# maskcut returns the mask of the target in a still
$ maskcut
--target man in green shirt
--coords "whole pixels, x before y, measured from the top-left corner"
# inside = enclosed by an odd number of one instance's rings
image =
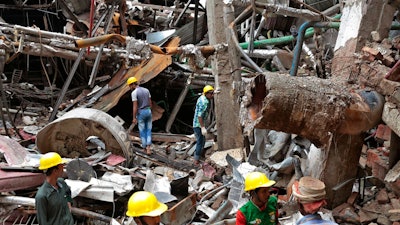
[[[270,195],[269,190],[276,182],[272,180],[269,180],[265,174],[260,172],[251,172],[246,176],[245,181],[245,191],[250,193],[250,200],[239,209],[236,215],[236,225],[275,225],[279,224],[278,220],[277,197]]]
[[[43,171],[46,175],[45,181],[36,194],[35,199],[35,204],[37,212],[37,220],[40,225],[73,225],[74,223],[73,217],[71,213],[71,204],[72,200],[71,195],[71,191],[69,187],[62,178],[65,161],[61,159],[60,155],[54,152],[50,152],[45,154],[41,157],[39,169]]]

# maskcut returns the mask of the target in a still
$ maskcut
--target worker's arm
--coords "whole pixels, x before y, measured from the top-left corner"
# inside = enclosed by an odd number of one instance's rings
[[[132,123],[135,124],[137,123],[137,116],[136,118],[137,114],[137,110],[138,106],[137,108],[138,104],[137,101],[133,101],[133,118]]]
[[[203,119],[201,116],[198,116],[199,123],[201,127],[205,127]]]
[[[279,212],[277,207],[275,214],[275,216],[276,222],[275,220],[276,224],[276,225],[280,225],[279,218],[278,220],[279,216]]]
[[[150,97],[149,102],[149,106],[151,110],[152,108],[152,101]]]
[[[203,136],[206,136],[207,132],[207,129],[205,127],[204,122],[202,118],[203,117],[198,117],[201,128],[201,132]]]
[[[37,219],[39,224],[42,225],[50,225],[50,223],[51,222],[47,221],[47,207],[46,207],[48,203],[46,198],[42,196],[38,197],[35,197],[35,205],[37,213]]]
[[[239,210],[238,209],[236,216],[236,225],[246,225],[246,219],[243,213]]]

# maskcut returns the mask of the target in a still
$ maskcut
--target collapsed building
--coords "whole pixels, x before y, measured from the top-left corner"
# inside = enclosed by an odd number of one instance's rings
[[[195,2],[112,1],[34,0],[20,1],[10,0],[0,4],[3,20],[0,24],[1,37],[1,78],[2,133],[12,139],[1,137],[1,151],[5,164],[0,172],[1,222],[35,224],[35,212],[32,197],[44,178],[36,169],[38,156],[49,151],[56,151],[69,160],[66,176],[75,196],[73,212],[80,224],[131,224],[124,212],[129,194],[142,189],[157,193],[157,197],[171,207],[162,217],[163,224],[234,224],[234,212],[246,200],[241,196],[244,174],[254,170],[263,171],[278,182],[274,191],[281,201],[281,222],[291,224],[295,219],[296,210],[291,201],[291,184],[302,175],[312,175],[326,182],[330,212],[337,222],[391,224],[399,221],[398,155],[397,94],[398,84],[397,1],[307,1],[287,0],[260,2],[241,1]],[[137,147],[139,142],[135,129],[131,130],[125,121],[131,121],[131,106],[126,79],[134,75],[143,85],[148,87],[157,102],[153,111],[155,154],[148,156]],[[191,129],[193,107],[198,92],[206,83],[216,86],[213,111],[209,119],[208,155],[201,169],[194,167],[190,159],[195,141]],[[378,15],[378,21],[370,19],[367,15]]]

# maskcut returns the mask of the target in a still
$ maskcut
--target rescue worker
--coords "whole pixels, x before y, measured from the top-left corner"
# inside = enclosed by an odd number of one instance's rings
[[[126,214],[128,216],[133,217],[137,225],[159,225],[161,220],[160,215],[165,212],[169,208],[165,204],[158,201],[155,195],[149,192],[145,191],[138,191],[131,195],[128,201],[128,208]]]
[[[276,182],[272,180],[269,180],[265,174],[260,172],[250,172],[245,178],[244,190],[250,194],[250,200],[239,209],[236,215],[236,225],[273,225],[278,224],[278,220],[277,197],[270,194],[270,187],[274,185]]]
[[[203,88],[203,92],[201,96],[197,99],[194,116],[193,121],[193,128],[196,139],[196,144],[194,156],[194,164],[199,166],[199,162],[200,156],[205,155],[203,154],[203,150],[205,143],[205,136],[207,133],[207,131],[205,127],[205,122],[207,115],[208,117],[209,104],[209,100],[213,98],[214,93],[214,89],[211,85],[207,85]]]
[[[129,86],[130,90],[132,90],[131,97],[133,104],[133,117],[132,124],[134,125],[138,124],[139,134],[141,141],[142,148],[146,150],[146,154],[151,155],[152,133],[152,115],[151,108],[152,106],[151,95],[148,89],[143,87],[140,87],[136,78],[131,76],[127,81],[127,85]]]
[[[325,184],[321,181],[315,178],[307,176],[305,177],[301,177],[299,181],[295,181],[292,187],[292,193],[298,203],[300,212],[304,217],[300,218],[296,223],[296,225],[309,225],[313,224],[334,225],[338,225],[335,222],[328,220],[323,219],[319,213],[320,209],[327,204],[325,197],[326,197]]]
[[[72,203],[71,190],[62,177],[64,170],[64,166],[65,162],[57,152],[50,152],[43,155],[40,159],[40,164],[39,169],[45,173],[46,177],[44,182],[37,192],[35,198],[35,204],[37,212],[37,220],[40,225],[53,225],[57,224],[68,225],[73,225],[74,223],[73,217],[71,213],[71,207]]]

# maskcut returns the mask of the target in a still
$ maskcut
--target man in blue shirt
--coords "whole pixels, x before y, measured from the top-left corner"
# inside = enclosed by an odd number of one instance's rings
[[[141,141],[142,148],[146,150],[146,154],[151,155],[152,133],[152,114],[151,110],[152,104],[151,97],[150,93],[148,89],[143,87],[140,87],[136,78],[131,76],[127,81],[127,85],[129,86],[130,90],[132,90],[131,97],[133,104],[133,119],[132,124],[135,125],[138,123],[139,133]]]
[[[203,150],[205,143],[205,136],[207,133],[207,131],[205,127],[205,121],[208,114],[209,106],[209,100],[213,98],[214,92],[214,88],[210,85],[206,85],[203,89],[203,94],[197,99],[195,111],[193,121],[193,128],[196,139],[196,146],[194,156],[194,163],[195,165],[199,165],[199,160]]]

